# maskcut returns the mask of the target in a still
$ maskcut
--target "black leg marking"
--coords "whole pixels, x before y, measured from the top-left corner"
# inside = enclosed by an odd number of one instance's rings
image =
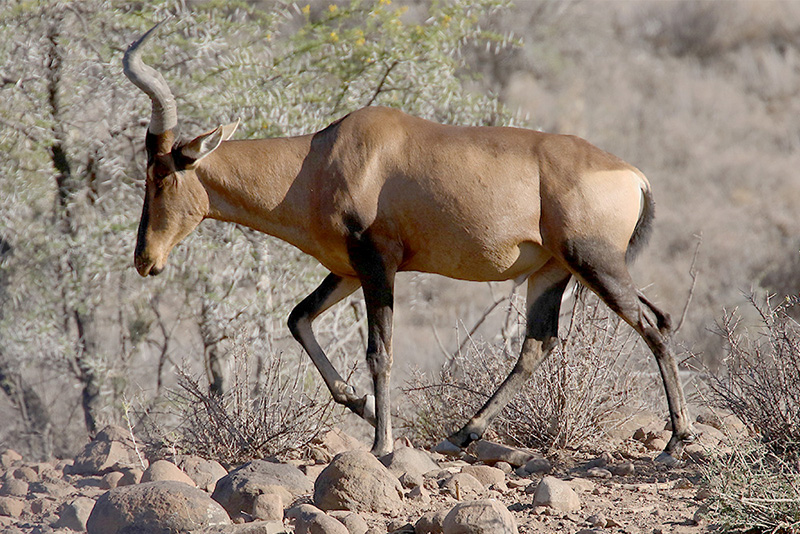
[[[347,239],[347,248],[351,263],[358,275],[363,289],[367,311],[368,329],[367,361],[373,380],[375,399],[375,435],[372,452],[379,456],[391,452],[393,447],[391,416],[390,377],[392,357],[393,288],[397,262],[389,262],[387,255],[383,253],[367,228],[363,229],[353,217],[346,221],[350,234]]]
[[[624,252],[615,251],[613,247],[600,240],[573,240],[564,247],[564,256],[570,267],[586,286],[593,290],[610,308],[635,329],[648,345],[656,359],[664,386],[674,433],[665,450],[668,456],[680,456],[684,442],[694,438],[675,359],[669,347],[670,327],[670,317],[654,305],[635,287],[625,264]],[[649,310],[655,317],[655,323],[646,315]]]
[[[532,274],[528,282],[526,336],[517,363],[508,376],[493,395],[462,429],[450,436],[447,441],[440,444],[439,451],[444,452],[453,451],[451,444],[461,449],[481,437],[490,423],[514,397],[519,390],[528,380],[536,369],[550,354],[557,344],[559,311],[562,297],[571,277],[558,263],[550,262],[542,271]]]
[[[338,302],[353,293],[359,286],[358,280],[353,278],[344,278],[330,273],[318,288],[293,309],[288,320],[288,326],[293,336],[303,347],[317,368],[336,402],[344,405],[359,415],[369,420],[368,414],[364,413],[366,398],[358,398],[352,387],[348,386],[333,366],[318,343],[313,333],[312,326],[312,321],[322,313]]]

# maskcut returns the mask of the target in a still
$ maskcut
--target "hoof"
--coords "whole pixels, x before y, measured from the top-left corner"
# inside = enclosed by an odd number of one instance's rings
[[[376,404],[374,395],[366,395],[359,399],[349,399],[344,403],[347,408],[374,427],[377,425],[376,416]]]
[[[361,417],[374,427],[375,427],[377,423],[376,418],[376,404],[374,395],[367,394],[363,398],[363,407]]]
[[[658,455],[655,459],[656,463],[659,463],[667,467],[672,468],[679,466],[682,463],[677,459],[666,451],[664,451]]]
[[[445,439],[439,443],[434,447],[433,451],[447,456],[458,457],[465,455],[464,451],[459,447],[447,439]]]

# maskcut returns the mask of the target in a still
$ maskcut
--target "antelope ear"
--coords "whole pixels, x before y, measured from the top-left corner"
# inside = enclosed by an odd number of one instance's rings
[[[238,126],[239,122],[238,119],[236,123],[221,126],[200,135],[191,141],[182,146],[180,150],[182,156],[195,163],[208,155],[216,149],[222,142],[231,138]]]

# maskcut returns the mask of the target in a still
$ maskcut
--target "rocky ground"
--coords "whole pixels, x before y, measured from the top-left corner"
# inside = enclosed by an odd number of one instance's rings
[[[0,533],[88,532],[92,534],[191,532],[214,533],[380,534],[387,533],[532,533],[537,532],[698,533],[710,528],[703,517],[703,502],[709,494],[700,484],[699,465],[710,450],[724,447],[725,429],[718,418],[701,418],[696,425],[700,441],[688,448],[689,461],[670,468],[653,461],[669,434],[657,420],[639,418],[604,452],[563,452],[546,459],[533,451],[516,449],[485,441],[474,443],[462,459],[454,459],[398,443],[395,453],[376,460],[367,450],[365,445],[338,430],[330,432],[310,451],[308,460],[275,461],[257,460],[229,471],[215,461],[161,451],[146,458],[141,448],[123,428],[107,427],[74,459],[40,463],[29,462],[10,449],[0,454],[3,472],[0,490]]]

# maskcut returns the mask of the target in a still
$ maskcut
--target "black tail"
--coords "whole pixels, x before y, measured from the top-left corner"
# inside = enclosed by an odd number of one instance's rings
[[[631,264],[647,243],[652,232],[652,228],[655,215],[655,205],[651,190],[648,188],[642,190],[644,204],[640,216],[630,240],[626,253],[626,263]]]

